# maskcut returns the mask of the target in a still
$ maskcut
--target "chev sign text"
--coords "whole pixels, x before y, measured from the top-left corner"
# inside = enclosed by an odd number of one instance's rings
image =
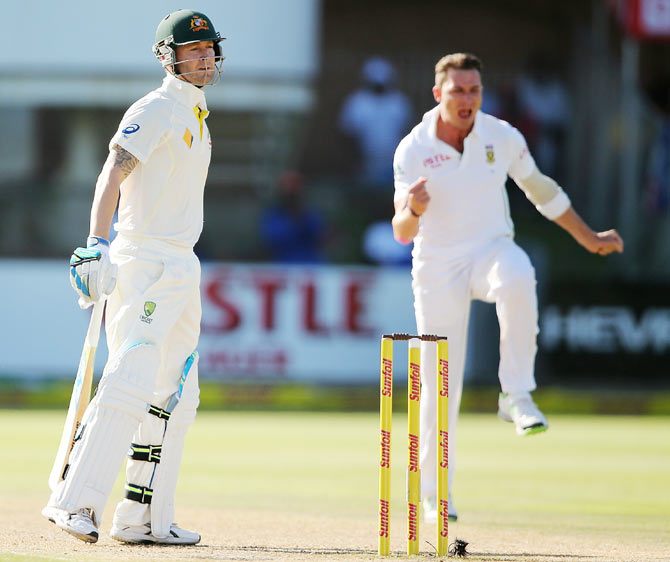
[[[648,353],[659,354],[670,354],[670,308],[650,307],[637,314],[631,308],[623,306],[599,306],[585,307],[573,306],[563,312],[559,307],[549,306],[542,311],[541,318],[540,345],[547,351],[554,351],[563,346],[570,352],[585,353],[618,353],[622,352],[632,354]]]

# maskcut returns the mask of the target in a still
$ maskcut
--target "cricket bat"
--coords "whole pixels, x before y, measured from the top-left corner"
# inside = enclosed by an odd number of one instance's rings
[[[56,457],[48,481],[51,490],[54,491],[59,482],[63,480],[65,471],[69,463],[69,459],[74,443],[74,438],[82,420],[84,412],[90,400],[96,350],[98,345],[100,331],[106,299],[102,299],[94,304],[75,380],[64,427]]]

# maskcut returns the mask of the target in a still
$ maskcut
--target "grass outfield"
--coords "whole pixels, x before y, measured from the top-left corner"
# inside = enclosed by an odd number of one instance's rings
[[[47,478],[66,412],[0,410],[0,424],[6,429],[0,466],[0,560],[134,560],[376,560],[378,415],[369,413],[322,413],[202,412],[188,437],[177,501],[177,522],[202,533],[203,542],[194,548],[130,547],[114,542],[106,534],[111,524],[112,502],[105,513],[100,543],[90,546],[75,540],[40,517],[39,512],[48,496]],[[670,559],[670,417],[551,416],[549,433],[519,439],[511,426],[500,421],[492,414],[463,414],[459,437],[459,459],[453,496],[461,519],[450,527],[450,542],[457,537],[469,541],[470,560],[534,562],[576,561],[607,562]],[[406,418],[394,417],[393,465],[392,548],[396,557],[404,553],[404,481]],[[422,555],[434,558],[435,526],[421,525]],[[122,481],[119,477],[111,498],[121,498]]]

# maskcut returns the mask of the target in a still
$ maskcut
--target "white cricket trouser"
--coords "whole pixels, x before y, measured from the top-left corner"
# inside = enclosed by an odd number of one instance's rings
[[[142,343],[154,343],[160,350],[160,364],[154,366],[157,371],[152,403],[155,407],[165,407],[169,397],[177,391],[186,359],[196,350],[200,331],[201,309],[199,260],[191,249],[174,246],[163,242],[142,240],[138,244],[132,239],[119,235],[112,245],[112,258],[119,266],[118,290],[114,292],[107,305],[106,327],[110,357],[131,346]],[[144,445],[161,445],[165,422],[148,412],[133,436],[133,443]],[[142,524],[150,520],[150,506],[126,499],[118,504],[114,519],[127,524]],[[127,459],[126,475],[128,483],[151,487],[155,463]],[[184,393],[197,400],[199,392],[196,368],[187,377]],[[148,315],[150,303],[155,303],[155,309]]]
[[[174,246],[167,243],[144,239],[137,242],[120,234],[111,245],[111,258],[119,267],[117,288],[108,299],[105,325],[110,358],[131,346],[140,343],[151,343],[157,345],[161,352],[161,364],[156,366],[157,374],[154,393],[160,402],[166,399],[177,390],[185,360],[196,349],[200,332],[201,307],[200,287],[200,262],[191,249]],[[153,311],[146,310],[148,303],[155,303]]]
[[[108,299],[106,311],[106,326],[109,357],[95,396],[88,407],[70,458],[70,466],[65,479],[54,491],[49,504],[72,512],[84,507],[92,508],[99,523],[118,472],[131,442],[143,445],[161,445],[166,422],[147,412],[148,404],[164,409],[169,397],[178,390],[185,362],[196,347],[199,336],[201,309],[199,287],[201,265],[192,250],[153,240],[143,239],[137,242],[120,236],[111,244],[110,257],[119,267],[117,286]],[[169,483],[161,491],[161,506],[168,504],[166,516],[170,515],[178,467],[185,430],[194,418],[199,396],[197,371],[195,367],[185,383],[181,401],[170,421],[177,434],[168,453],[168,465],[175,469],[161,480]],[[117,510],[118,520],[131,524],[147,522],[151,516],[148,503],[124,501]],[[156,463],[129,459],[127,470],[128,482],[150,488]]]
[[[498,374],[503,393],[510,393],[535,390],[534,365],[538,319],[535,272],[526,253],[509,238],[501,238],[481,249],[458,259],[419,264],[413,267],[413,287],[417,328],[419,334],[433,334],[447,337],[449,348],[449,486],[451,490],[454,473],[458,415],[462,393],[470,304],[472,299],[495,303],[500,329],[500,361]],[[422,342],[421,357],[421,375],[422,379],[420,455],[422,498],[436,494],[436,417],[436,351],[434,342]]]

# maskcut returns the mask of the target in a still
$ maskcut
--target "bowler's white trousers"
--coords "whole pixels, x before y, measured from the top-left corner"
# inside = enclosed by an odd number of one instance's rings
[[[412,272],[415,313],[418,333],[445,336],[449,339],[449,490],[452,485],[454,473],[458,415],[462,393],[470,304],[472,299],[495,303],[500,329],[500,361],[498,374],[503,393],[531,391],[535,389],[534,365],[538,319],[535,272],[526,253],[509,238],[500,238],[465,255],[420,263],[415,260]],[[422,497],[434,496],[436,492],[437,439],[436,434],[436,351],[434,342],[422,342],[421,355],[421,376],[422,380],[420,457]]]

